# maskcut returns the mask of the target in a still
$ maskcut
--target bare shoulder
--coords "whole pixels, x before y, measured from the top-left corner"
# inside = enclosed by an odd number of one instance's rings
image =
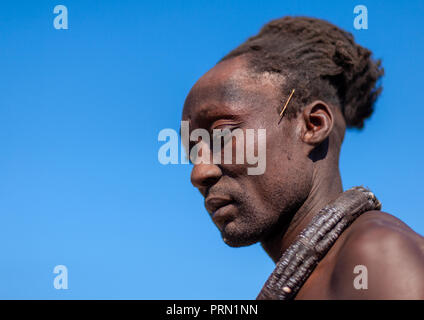
[[[330,284],[334,298],[347,299],[424,299],[424,238],[412,230],[409,226],[390,214],[378,211],[370,211],[361,216],[348,228],[340,239],[339,248],[335,261]]]
[[[376,246],[386,245],[387,244],[384,240],[407,242],[410,244],[414,243],[417,245],[422,247],[424,244],[424,238],[399,219],[390,214],[380,211],[369,211],[357,218],[351,226],[347,229],[345,245],[354,245],[357,241],[361,241],[361,245],[367,244],[367,248],[373,248]],[[384,239],[379,238],[384,236]]]

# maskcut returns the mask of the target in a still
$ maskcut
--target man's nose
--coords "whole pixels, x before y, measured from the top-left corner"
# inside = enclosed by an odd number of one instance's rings
[[[222,171],[218,166],[214,164],[209,164],[202,163],[194,165],[193,169],[191,173],[191,181],[193,185],[197,188],[203,193],[203,189],[210,187],[218,181],[222,175]]]

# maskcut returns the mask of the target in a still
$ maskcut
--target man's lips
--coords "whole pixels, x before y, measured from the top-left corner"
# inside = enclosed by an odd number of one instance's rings
[[[213,216],[216,211],[221,208],[233,202],[234,201],[230,198],[225,197],[209,196],[208,196],[205,200],[205,206],[208,212]]]
[[[223,231],[224,225],[230,221],[234,210],[234,206],[231,205],[235,203],[231,198],[223,197],[212,196],[208,196],[205,200],[205,206],[207,210],[211,215],[212,219],[219,229]]]

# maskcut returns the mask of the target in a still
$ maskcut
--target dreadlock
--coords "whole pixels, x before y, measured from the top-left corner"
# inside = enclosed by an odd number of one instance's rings
[[[364,120],[372,114],[374,104],[382,89],[377,83],[384,73],[380,60],[375,61],[371,59],[371,51],[355,43],[352,34],[341,29],[326,21],[314,18],[304,17],[285,17],[271,21],[262,27],[259,33],[246,41],[221,59],[221,61],[245,54],[248,54],[250,67],[257,72],[272,72],[284,75],[286,79],[284,87],[287,92],[283,92],[282,96],[288,96],[292,87],[296,89],[294,102],[286,111],[287,117],[293,117],[301,110],[304,105],[316,99],[320,99],[340,107],[348,127],[363,128]]]

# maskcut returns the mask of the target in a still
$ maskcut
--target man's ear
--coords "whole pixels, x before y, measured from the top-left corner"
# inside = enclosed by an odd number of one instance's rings
[[[334,118],[333,114],[329,105],[324,102],[320,100],[316,100],[304,108],[303,113],[304,127],[302,135],[302,140],[306,143],[313,145],[318,145],[327,138],[332,130],[334,122]]]

